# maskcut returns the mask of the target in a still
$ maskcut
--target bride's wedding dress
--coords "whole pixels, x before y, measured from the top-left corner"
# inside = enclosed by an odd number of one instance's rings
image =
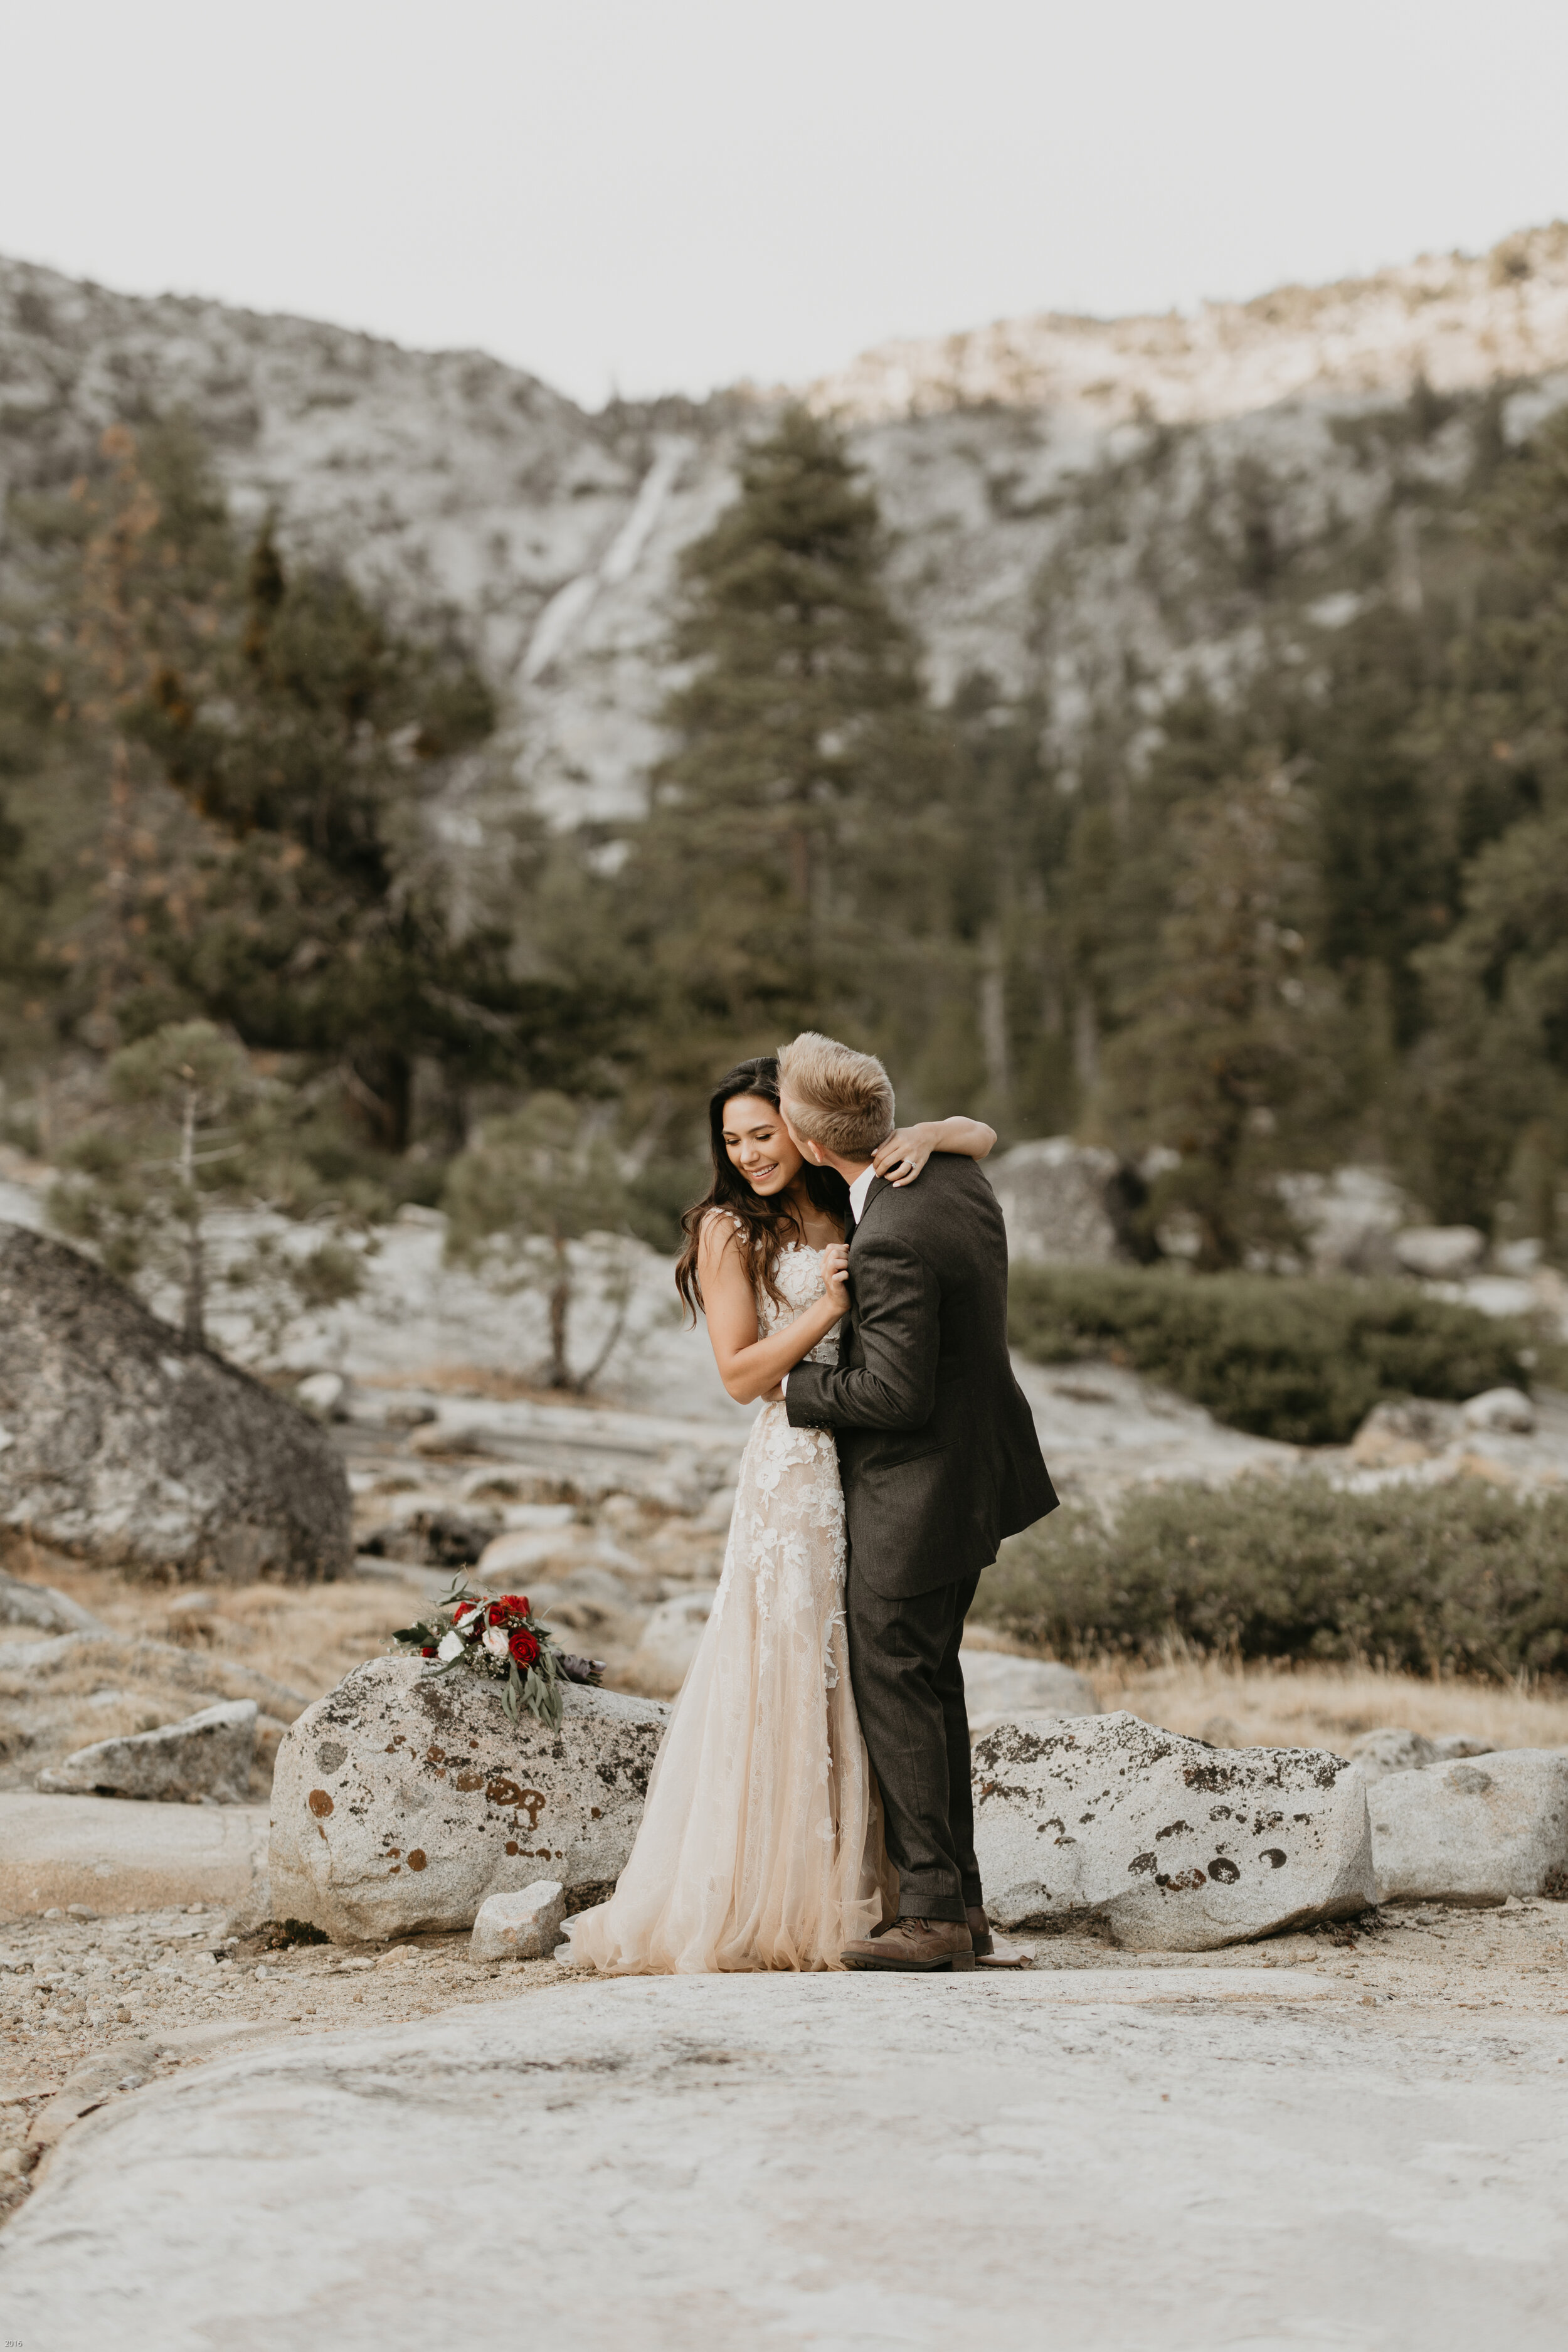
[[[836,1968],[844,1944],[869,1934],[896,1906],[897,1883],[884,1854],[879,1809],[850,1688],[844,1611],[846,1524],[834,1440],[829,1431],[791,1428],[783,1402],[763,1405],[743,1453],[721,1582],[650,1780],[645,1813],[632,1853],[610,1901],[567,1921],[574,1961],[615,1973]],[[774,1276],[785,1304],[758,1296],[760,1336],[783,1328],[824,1294],[820,1252],[800,1245],[779,1255]],[[805,1360],[837,1362],[837,1327]]]

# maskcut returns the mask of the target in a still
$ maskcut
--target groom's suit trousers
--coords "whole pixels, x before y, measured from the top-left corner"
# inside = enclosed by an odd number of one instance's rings
[[[862,1730],[881,1794],[887,1850],[900,1874],[900,1916],[962,1922],[967,1906],[982,1903],[981,1883],[974,1853],[969,1733],[959,1652],[964,1618],[978,1588],[978,1573],[910,1597],[889,1598],[857,1577],[851,1553],[847,1586],[847,1617],[852,1684]]]

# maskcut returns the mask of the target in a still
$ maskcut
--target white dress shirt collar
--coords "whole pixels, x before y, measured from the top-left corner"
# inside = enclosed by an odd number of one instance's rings
[[[849,1202],[851,1214],[856,1223],[859,1223],[864,1214],[868,1192],[876,1174],[875,1166],[868,1165],[849,1187]]]

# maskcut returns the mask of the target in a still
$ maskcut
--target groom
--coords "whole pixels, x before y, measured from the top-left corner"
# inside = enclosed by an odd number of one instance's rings
[[[1000,1208],[974,1161],[933,1154],[915,1183],[897,1189],[876,1175],[870,1157],[894,1129],[892,1087],[879,1061],[808,1032],[779,1053],[781,1113],[795,1145],[812,1164],[836,1169],[850,1185],[850,1305],[837,1370],[803,1360],[787,1376],[784,1391],[789,1423],[836,1431],[849,1534],[847,1613],[852,1681],[864,1738],[882,1794],[887,1847],[900,1875],[900,1918],[843,1953],[847,1967],[903,1969],[969,1969],[993,1950],[974,1851],[969,1736],[959,1650],[965,1614],[1001,1540],[1057,1506],[1028,1406],[1013,1377],[1006,1345],[1007,1247]]]

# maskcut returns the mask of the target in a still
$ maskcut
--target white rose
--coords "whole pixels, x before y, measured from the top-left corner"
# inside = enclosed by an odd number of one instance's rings
[[[489,1627],[483,1636],[483,1646],[494,1654],[504,1657],[508,1654],[510,1635],[504,1629],[499,1626]]]
[[[463,1636],[455,1630],[450,1630],[443,1637],[437,1647],[437,1654],[439,1661],[447,1662],[460,1654],[464,1646]]]

